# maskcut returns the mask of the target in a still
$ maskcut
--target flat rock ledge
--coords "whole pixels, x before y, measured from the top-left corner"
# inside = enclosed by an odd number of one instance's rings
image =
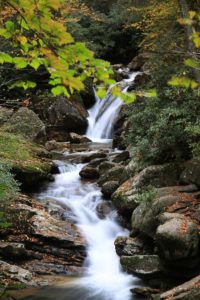
[[[43,205],[35,200],[23,195],[17,201],[11,208],[11,213],[14,215],[13,226],[0,231],[0,255],[1,259],[0,266],[0,282],[5,283],[16,282],[25,284],[31,286],[39,284],[37,278],[43,275],[64,275],[68,274],[73,275],[82,273],[83,269],[83,264],[86,254],[85,249],[86,243],[79,230],[76,226],[68,221],[64,221],[50,215],[45,209]]]

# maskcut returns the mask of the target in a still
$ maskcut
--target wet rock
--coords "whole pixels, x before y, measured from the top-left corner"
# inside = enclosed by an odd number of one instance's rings
[[[120,183],[122,174],[124,170],[124,166],[123,166],[118,165],[114,167],[108,170],[108,171],[101,175],[99,181],[98,179],[98,184],[101,186],[105,183],[109,181],[118,181],[116,182]]]
[[[33,213],[35,213],[34,215],[29,221],[31,225],[31,233],[36,236],[38,236],[46,240],[48,240],[54,242],[58,244],[63,248],[74,247],[84,248],[85,244],[85,242],[78,229],[75,225],[65,221],[61,221],[54,218],[50,216],[47,212],[34,209],[33,208]]]
[[[100,175],[103,175],[104,174],[109,170],[116,166],[116,164],[108,161],[104,161],[106,162],[102,162],[99,166],[99,171]]]
[[[198,252],[199,241],[198,232],[197,226],[192,222],[182,215],[178,216],[178,214],[171,214],[171,220],[168,214],[168,220],[162,225],[158,226],[156,233],[156,244],[158,248],[160,256],[167,260],[176,260],[196,256]]]
[[[85,136],[74,133],[70,133],[69,135],[70,141],[71,143],[78,144],[90,143],[91,141],[90,139]]]
[[[88,166],[95,167],[100,167],[98,166],[105,162],[107,162],[107,158],[97,158],[95,159],[94,159],[91,161],[90,162],[88,165]]]
[[[84,163],[88,163],[93,160],[99,158],[99,159],[101,158],[105,158],[107,157],[107,153],[103,152],[104,151],[101,151],[97,152],[93,152],[83,156],[82,158],[82,162]]]
[[[34,282],[32,281],[33,277],[31,273],[29,271],[15,265],[12,265],[1,260],[0,263],[0,277],[1,277],[14,281],[26,284],[27,285],[34,285]]]
[[[200,276],[197,276],[191,280],[168,291],[163,293],[159,296],[158,300],[169,300],[167,299],[174,300],[195,300],[200,299]]]
[[[105,198],[110,198],[111,196],[116,190],[119,186],[119,185],[118,181],[109,181],[105,183],[102,186],[101,191]]]
[[[79,174],[82,178],[87,179],[97,179],[99,177],[99,173],[97,169],[97,168],[92,167],[88,166],[85,166],[80,172]]]
[[[130,158],[130,154],[129,151],[124,151],[114,156],[114,159],[113,157],[112,162],[117,163],[123,162]]]
[[[10,119],[6,122],[4,126],[6,130],[13,133],[18,134],[29,140],[34,140],[40,136],[44,135],[46,134],[45,129],[45,125],[33,111],[25,107],[21,107],[18,111],[14,113]]]
[[[116,251],[119,256],[131,256],[141,254],[145,254],[144,251],[144,245],[143,241],[137,238],[127,237],[118,237],[115,241],[115,247]]]
[[[140,234],[149,238],[154,238],[156,231],[157,227],[159,223],[157,218],[159,214],[163,213],[168,206],[175,203],[180,199],[179,196],[167,195],[169,196],[164,196],[156,198],[153,202],[142,202],[133,212],[131,220],[132,228],[132,234],[135,235],[139,233]]]
[[[138,205],[137,200],[137,194],[143,190],[144,188],[149,186],[149,185],[157,187],[168,186],[176,184],[178,180],[179,176],[179,171],[177,166],[173,164],[166,164],[160,165],[150,166],[146,168],[138,174],[123,183],[112,196],[112,200],[114,204],[120,213],[126,215],[130,215],[133,211]]]
[[[99,203],[96,208],[97,214],[100,219],[105,219],[108,214],[112,211],[113,207],[111,202],[101,202],[103,203]]]
[[[122,256],[120,260],[122,266],[124,270],[131,274],[136,275],[143,278],[149,278],[157,276],[161,273],[160,258],[156,255],[135,255],[133,256]]]
[[[54,96],[52,105],[49,107],[48,112],[48,120],[51,125],[60,129],[64,129],[69,132],[74,132],[82,134],[84,134],[87,128],[87,113],[83,106],[82,106],[80,102],[74,100],[72,101],[67,101],[65,97],[59,96],[61,97],[55,97]]]
[[[125,150],[126,148],[126,143],[125,138],[126,134],[125,134],[127,126],[127,113],[129,105],[123,105],[120,110],[118,116],[114,125],[113,142],[113,146],[114,150],[116,148],[120,150]]]
[[[35,166],[33,162],[33,164],[29,166],[25,166],[17,165],[13,166],[12,171],[15,176],[15,179],[21,183],[21,189],[24,191],[30,192],[30,190],[34,190],[39,182],[45,181],[45,180],[49,181],[52,168],[53,164],[52,164],[51,160],[46,160],[42,159],[39,167]]]
[[[197,160],[186,161],[182,166],[183,170],[180,176],[180,181],[185,184],[190,184],[192,183],[200,187],[200,162]]]
[[[134,294],[141,296],[151,296],[152,294],[156,294],[160,293],[160,290],[158,289],[147,287],[139,287],[137,288],[130,289],[132,290],[130,291]]]

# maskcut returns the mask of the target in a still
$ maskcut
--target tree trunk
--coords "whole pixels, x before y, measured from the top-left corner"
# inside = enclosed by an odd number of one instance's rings
[[[186,25],[185,28],[186,35],[187,41],[187,48],[188,56],[193,59],[198,60],[198,58],[196,54],[196,50],[197,51],[194,44],[191,39],[191,37],[193,33],[193,29],[191,25]],[[179,0],[179,4],[182,11],[182,14],[183,18],[188,18],[189,10],[189,6],[186,0]],[[195,79],[199,84],[200,82],[200,73],[197,69],[193,69],[193,72]]]

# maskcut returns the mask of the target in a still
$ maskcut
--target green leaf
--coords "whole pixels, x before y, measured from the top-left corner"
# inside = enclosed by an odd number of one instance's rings
[[[16,57],[13,59],[13,63],[14,63],[16,68],[18,69],[22,69],[27,67],[28,63],[26,61],[23,57]]]
[[[15,30],[14,23],[11,21],[7,21],[5,24],[6,29],[10,32],[13,33]]]
[[[168,84],[172,86],[178,86],[187,88],[191,88],[194,89],[198,87],[198,83],[193,80],[189,79],[191,78],[183,77],[178,77],[174,76],[173,78],[172,76],[172,79],[168,81]]]
[[[57,96],[63,94],[68,97],[70,97],[70,96],[67,90],[64,86],[59,85],[53,88],[51,89],[53,90],[51,90],[54,96]]]
[[[34,88],[36,87],[36,83],[31,81],[18,81],[16,82],[10,86],[10,89],[17,88],[15,87],[22,88],[25,90],[29,89],[30,88]]]
[[[12,63],[13,62],[13,58],[8,54],[6,53],[0,52],[0,62],[1,64],[6,63]]]
[[[40,65],[41,64],[39,59],[33,59],[31,63],[30,62],[30,66],[34,68],[36,71],[39,67]]]
[[[185,65],[193,68],[198,68],[200,65],[198,61],[194,59],[186,59],[184,62]]]

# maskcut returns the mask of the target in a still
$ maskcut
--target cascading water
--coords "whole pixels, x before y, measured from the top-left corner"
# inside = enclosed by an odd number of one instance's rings
[[[62,173],[55,176],[55,180],[44,193],[41,193],[39,197],[41,201],[47,198],[47,199],[51,198],[59,204],[68,206],[73,213],[75,221],[85,237],[88,245],[87,249],[86,270],[84,277],[76,281],[77,286],[85,291],[85,297],[78,295],[78,289],[70,300],[87,300],[91,299],[108,300],[129,300],[131,296],[130,289],[133,283],[133,277],[122,272],[120,265],[119,258],[116,253],[114,245],[114,241],[118,235],[126,236],[129,232],[117,224],[117,213],[113,210],[103,219],[99,218],[96,209],[99,204],[103,202],[102,195],[98,186],[94,183],[86,183],[82,182],[79,176],[79,172],[83,166],[82,164],[72,165],[67,164],[66,168],[63,172],[63,166],[59,167],[59,168]]]
[[[127,230],[122,228],[117,222],[117,212],[113,209],[102,219],[97,212],[97,207],[104,202],[100,189],[96,183],[90,182],[85,182],[80,179],[79,173],[84,164],[73,164],[67,161],[56,161],[60,174],[55,175],[55,181],[49,184],[48,189],[37,196],[42,201],[47,199],[51,199],[62,207],[69,207],[72,213],[71,217],[80,229],[87,242],[87,257],[85,263],[85,271],[84,276],[73,281],[73,288],[64,288],[60,290],[46,290],[38,295],[24,299],[29,300],[80,300],[128,300],[132,299],[130,289],[137,279],[125,273],[121,269],[119,258],[116,253],[114,243],[117,236],[129,234]],[[103,139],[107,139],[112,137],[112,126],[122,104],[121,99],[117,98],[115,100],[109,92],[103,101],[97,98],[96,104],[89,112],[89,126],[87,134],[91,139],[103,142]],[[137,73],[133,73],[130,77],[122,82],[122,89],[126,89],[134,80]]]
[[[121,107],[123,105],[123,101],[118,97],[114,97],[111,92],[112,86],[108,91],[104,99],[99,99],[95,92],[96,103],[88,112],[89,115],[88,120],[88,129],[85,135],[93,141],[102,141],[102,139],[111,139],[112,135],[113,125],[116,118],[117,117]],[[139,72],[134,72],[129,75],[129,78],[117,83],[117,85],[121,85],[122,91],[126,91],[130,85],[134,82],[135,78]]]

